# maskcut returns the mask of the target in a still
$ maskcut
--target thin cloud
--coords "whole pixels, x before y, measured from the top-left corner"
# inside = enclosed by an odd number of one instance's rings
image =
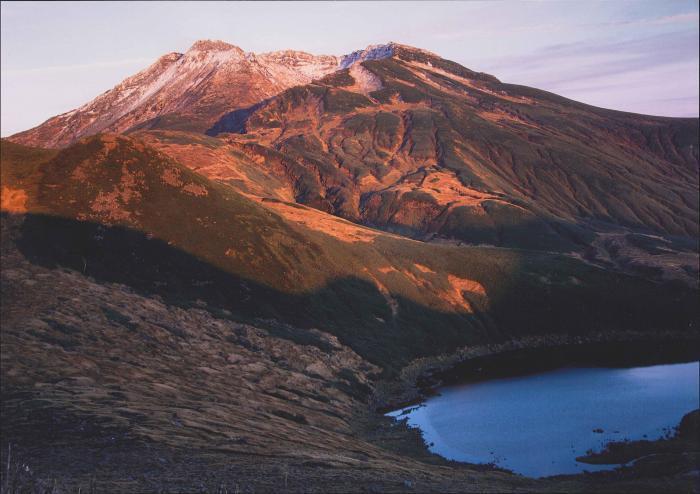
[[[602,106],[630,110],[642,113],[691,116],[697,116],[698,100],[697,76],[699,63],[697,31],[693,29],[623,41],[586,41],[546,46],[523,56],[510,56],[484,62],[478,68],[494,74],[502,80],[542,88],[571,98]],[[672,92],[673,100],[669,99],[668,91]]]
[[[589,76],[610,75],[633,70],[652,69],[660,66],[688,62],[697,62],[698,58],[697,31],[686,31],[678,33],[659,35],[634,40],[618,42],[583,42],[549,45],[527,55],[503,57],[492,61],[487,61],[479,68],[495,72],[497,76],[500,71],[510,73],[533,73],[540,72],[547,75],[548,80],[563,82]],[[555,75],[567,74],[563,77]]]
[[[545,33],[550,33],[579,28],[642,27],[672,25],[680,25],[692,23],[696,24],[700,19],[700,14],[696,11],[650,18],[615,20],[604,22],[565,25],[561,23],[550,22],[531,25],[520,25],[509,22],[498,24],[490,24],[476,27],[472,25],[467,28],[448,31],[437,31],[433,35],[436,40],[451,41],[483,35],[491,35],[499,30],[507,30],[508,34]]]
[[[471,27],[467,29],[454,31],[438,32],[433,34],[435,39],[447,41],[456,40],[469,37],[484,36],[493,36],[494,32],[501,30],[507,30],[509,35],[517,34],[536,33],[549,33],[566,30],[569,27],[551,22],[537,25],[509,26],[502,26],[475,28]]]
[[[598,24],[600,26],[642,26],[659,25],[680,24],[693,22],[697,23],[700,18],[699,12],[686,12],[688,13],[683,13],[652,18],[645,18],[639,19],[614,21]]]

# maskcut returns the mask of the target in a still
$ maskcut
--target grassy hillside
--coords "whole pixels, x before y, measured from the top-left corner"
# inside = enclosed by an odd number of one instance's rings
[[[443,352],[468,343],[501,340],[513,335],[566,332],[574,334],[613,329],[693,329],[696,323],[695,292],[673,284],[662,285],[599,269],[569,257],[532,251],[422,243],[366,228],[298,204],[244,197],[231,188],[198,175],[140,141],[124,137],[98,136],[65,149],[40,165],[23,182],[14,178],[17,161],[5,161],[5,152],[16,153],[19,148],[3,145],[3,169],[8,169],[7,187],[27,193],[26,213],[17,242],[21,250],[36,263],[66,265],[99,279],[122,283],[182,305],[198,299],[245,317],[266,317],[331,332],[364,357],[386,369],[394,371],[415,357]]]
[[[419,435],[371,410],[380,382],[398,382],[426,363],[450,361],[429,358],[468,345],[497,343],[520,337],[552,334],[576,339],[628,330],[656,335],[671,332],[697,336],[697,291],[678,283],[655,283],[596,267],[569,256],[537,251],[420,242],[359,225],[307,206],[246,192],[224,180],[212,181],[136,137],[102,135],[87,139],[57,153],[2,142],[2,321],[2,460],[9,484],[28,489],[131,491],[355,492],[416,490],[420,492],[511,491],[657,491],[661,487],[686,488],[685,478],[641,479],[620,476],[537,481],[486,468],[448,462],[427,452]],[[277,177],[272,168],[244,181],[249,187],[271,185]],[[197,155],[227,147],[202,136]],[[250,159],[242,146],[219,174]],[[633,240],[649,250],[662,244],[645,245],[646,237]]]

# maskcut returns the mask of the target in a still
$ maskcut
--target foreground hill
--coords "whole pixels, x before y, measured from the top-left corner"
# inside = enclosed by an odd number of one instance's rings
[[[664,286],[593,267],[573,258],[539,252],[424,243],[363,227],[320,211],[278,199],[262,200],[197,174],[137,138],[102,134],[56,152],[2,142],[3,226],[2,316],[3,436],[38,473],[22,477],[26,483],[57,476],[68,486],[87,485],[97,469],[103,489],[217,489],[220,483],[273,491],[284,482],[293,490],[347,491],[374,488],[401,490],[409,483],[424,491],[560,489],[566,484],[529,481],[498,472],[480,472],[469,467],[450,466],[420,449],[420,439],[381,420],[372,407],[392,402],[393,382],[410,361],[455,351],[464,345],[496,343],[523,337],[580,341],[602,338],[696,338],[696,292],[677,284]],[[612,487],[638,490],[639,483],[626,484],[623,477],[614,477]],[[191,477],[202,479],[202,467],[216,478],[193,486]],[[54,448],[61,448],[62,462],[52,461]],[[573,482],[566,489],[586,489],[588,484]],[[125,481],[127,469],[141,480]]]
[[[664,286],[600,269],[567,256],[530,251],[423,243],[357,225],[318,210],[277,199],[262,200],[195,173],[137,138],[100,134],[57,152],[2,142],[3,228],[2,316],[3,436],[38,473],[22,477],[29,483],[55,474],[68,486],[86,486],[97,469],[103,489],[216,489],[219,483],[273,491],[285,481],[290,488],[345,492],[370,488],[402,490],[409,484],[424,491],[559,489],[566,484],[528,481],[506,474],[447,464],[423,451],[413,433],[392,427],[371,410],[394,399],[388,386],[412,360],[452,352],[465,345],[497,343],[525,337],[566,339],[696,337],[696,292],[675,283]],[[194,488],[190,477],[202,479],[202,467],[216,477]],[[617,488],[630,488],[622,476],[612,480]],[[125,481],[126,471],[137,472],[140,480]],[[585,489],[588,484],[572,482],[567,489]],[[64,461],[50,460],[58,447]]]

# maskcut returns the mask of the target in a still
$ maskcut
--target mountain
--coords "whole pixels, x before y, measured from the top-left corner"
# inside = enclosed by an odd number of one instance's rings
[[[622,243],[626,234],[698,238],[698,120],[643,116],[595,108],[542,91],[503,83],[489,74],[477,73],[426,51],[394,43],[372,46],[343,57],[325,57],[290,51],[254,55],[222,42],[200,41],[185,54],[167,54],[150,67],[75,111],[55,117],[38,127],[11,137],[14,142],[53,148],[101,131],[131,132],[157,129],[218,136],[253,160],[268,162],[270,154],[283,156],[286,164],[270,175],[277,189],[258,190],[258,195],[276,196],[275,190],[287,189],[287,198],[356,222],[421,239],[443,239],[470,243],[579,253],[601,260],[611,256],[601,245],[603,235],[612,234]]]
[[[584,241],[581,229],[596,230],[595,223],[606,223],[654,233],[698,237],[697,187],[698,177],[698,120],[647,117],[593,108],[540,91],[504,84],[487,76],[470,73],[435,56],[402,48],[392,58],[363,63],[355,70],[339,71],[315,84],[290,89],[254,109],[244,120],[227,121],[214,129],[218,132],[239,132],[246,140],[266,145],[317,171],[316,197],[303,196],[303,201],[350,219],[415,236],[435,235],[464,241],[537,248],[558,244],[570,250]],[[522,238],[522,224],[528,224],[527,238]],[[361,80],[373,80],[369,89],[362,86]]]
[[[54,117],[35,129],[19,134],[14,138],[17,142],[54,147],[65,146],[82,137],[105,131],[123,132],[134,126],[157,119],[149,125],[157,126],[177,114],[188,121],[182,126],[189,130],[205,130],[227,109],[250,105],[294,85],[309,82],[313,77],[328,73],[338,66],[339,60],[335,57],[317,57],[301,52],[278,52],[258,55],[247,53],[235,46],[219,41],[198,41],[185,53],[170,53],[163,56],[150,66],[76,110]]]
[[[2,218],[2,438],[11,445],[12,456],[1,461],[26,490],[45,490],[45,479],[58,479],[62,490],[147,491],[249,491],[368,492],[559,491],[688,489],[687,468],[670,460],[642,478],[631,472],[535,480],[484,467],[447,462],[429,453],[419,434],[381,415],[385,408],[416,400],[446,370],[473,356],[540,349],[553,359],[561,346],[622,354],[632,359],[645,354],[694,358],[698,339],[698,120],[655,117],[595,108],[535,89],[507,84],[420,49],[389,42],[336,58],[293,51],[252,54],[220,41],[198,41],[185,54],[173,53],[84,106],[0,142]]]
[[[67,146],[82,137],[105,131],[124,132],[136,126],[151,128],[165,127],[196,131],[205,131],[226,112],[238,108],[245,108],[293,86],[305,84],[352,64],[389,55],[391,48],[376,47],[358,51],[344,57],[312,55],[301,51],[288,50],[258,54],[246,52],[236,46],[220,41],[201,40],[194,43],[185,54],[174,52],[162,56],[155,63],[79,108],[52,118],[36,128],[15,135],[11,139],[19,143],[53,148]]]

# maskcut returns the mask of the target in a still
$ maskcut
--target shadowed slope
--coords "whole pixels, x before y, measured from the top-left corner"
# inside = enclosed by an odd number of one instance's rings
[[[408,477],[421,492],[471,489],[477,474],[480,486],[493,485],[494,490],[528,485],[534,482],[478,467],[452,466],[422,450],[421,437],[374,415],[368,421],[365,401],[377,369],[329,334],[268,320],[240,321],[241,316],[189,297],[201,295],[201,285],[188,285],[189,274],[212,275],[212,270],[160,243],[155,257],[144,256],[160,268],[184,268],[179,286],[175,272],[165,277],[121,252],[130,234],[111,227],[105,237],[118,244],[102,253],[88,252],[91,269],[65,269],[73,264],[70,256],[87,253],[70,251],[63,238],[58,240],[58,254],[47,245],[25,250],[34,262],[59,262],[55,268],[30,263],[13,245],[17,226],[29,234],[34,226],[47,226],[35,217],[2,216],[2,376],[2,459],[9,477],[2,477],[8,489],[72,492],[82,489],[110,492],[207,491],[280,492],[366,492],[369,488],[402,489]],[[68,222],[52,218],[64,232],[81,233]],[[365,420],[375,429],[371,441],[362,432]],[[143,277],[130,269],[147,268]],[[109,282],[110,277],[125,281],[128,285]],[[144,292],[145,280],[156,277]],[[228,286],[214,280],[217,290]]]

